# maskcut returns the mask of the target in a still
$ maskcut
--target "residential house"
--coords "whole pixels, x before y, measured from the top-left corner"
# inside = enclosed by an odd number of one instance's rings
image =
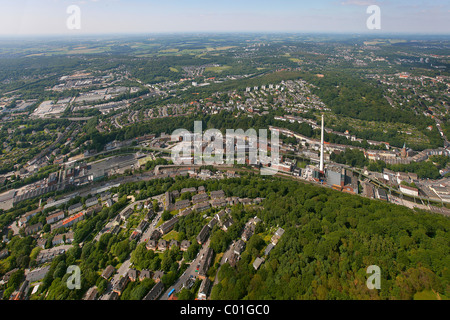
[[[163,271],[155,271],[153,274],[153,275],[152,279],[156,282],[158,282],[156,283],[160,282],[162,277],[163,277],[164,273]]]
[[[180,245],[180,244],[177,240],[173,239],[170,241],[169,248],[172,248],[174,246],[179,247]]]
[[[145,269],[141,270],[141,271],[139,275],[139,281],[142,281],[147,278],[150,279],[151,277],[151,272],[148,270]]]
[[[123,291],[130,280],[128,276],[122,276],[113,286],[113,291],[117,293],[120,296]]]
[[[276,245],[278,241],[284,233],[285,232],[284,229],[280,228],[278,228],[274,235],[272,237],[271,242],[275,245]]]
[[[245,199],[239,199],[239,202],[244,205],[248,205],[252,204],[252,200],[248,198],[243,198]]]
[[[246,245],[244,241],[240,239],[234,244],[233,252],[238,255],[240,255],[244,250]]]
[[[181,251],[187,251],[191,244],[191,242],[187,240],[183,240],[181,243],[181,248],[180,246]]]
[[[81,203],[77,203],[73,205],[68,208],[68,214],[71,215],[79,212],[83,209],[83,205]]]
[[[208,224],[209,228],[212,229],[213,229],[213,228],[218,222],[218,220],[215,216],[213,219],[212,218]]]
[[[156,230],[154,230],[151,234],[149,239],[154,240],[158,240],[162,235],[162,233],[160,231]]]
[[[237,197],[230,197],[226,199],[229,205],[233,206],[240,203],[239,200],[239,198]]]
[[[162,282],[159,282],[154,285],[154,286],[150,291],[143,299],[144,300],[155,300],[162,294],[164,290],[164,286]]]
[[[224,224],[222,223],[226,220],[227,214],[225,211],[226,210],[223,210],[219,211],[219,212],[215,214],[215,218],[217,219],[219,223]]]
[[[134,240],[138,241],[141,235],[141,233],[135,230],[135,232],[134,230],[130,236],[130,239],[131,241]]]
[[[65,243],[64,242],[64,237],[63,239],[64,235],[63,234],[59,234],[55,236],[52,241],[52,245],[55,246],[61,244]]]
[[[127,275],[130,280],[130,281],[135,282],[137,280],[138,276],[138,271],[135,269],[129,269],[127,273]]]
[[[115,269],[112,265],[108,265],[104,270],[101,275],[104,279],[108,280],[116,270]]]
[[[202,212],[207,210],[211,207],[210,206],[209,202],[202,202],[204,203],[199,203],[194,206],[193,209],[198,212]]]
[[[170,210],[171,205],[172,201],[172,197],[170,192],[168,190],[165,194],[164,203],[164,209],[166,210]]]
[[[98,291],[96,287],[95,286],[90,288],[89,288],[84,297],[83,300],[96,300],[98,293]]]
[[[192,198],[192,202],[193,204],[197,204],[208,200],[209,198],[207,194],[205,193],[201,194],[198,194],[193,196]]]
[[[144,208],[150,210],[150,209],[153,210],[153,202],[151,200],[147,200],[144,204]]]
[[[274,247],[275,247],[273,243],[270,243],[266,248],[264,252],[264,253],[265,256],[269,255],[269,254]]]
[[[168,242],[166,240],[162,239],[160,239],[158,243],[158,249],[159,251],[163,251],[167,250],[168,246]]]
[[[211,264],[214,252],[213,251],[211,248],[208,248],[207,251],[200,264],[198,276],[199,279],[204,279],[206,278],[206,274]]]
[[[98,204],[98,198],[94,197],[87,199],[85,203],[87,209],[88,208]]]
[[[71,244],[74,240],[74,232],[70,231],[64,234],[65,238],[65,243]]]
[[[222,199],[214,199],[212,202],[212,206],[216,208],[221,207],[227,206],[228,202],[225,198],[220,198]]]
[[[27,218],[25,217],[21,217],[18,221],[18,226],[21,227],[25,225],[27,221]]]
[[[175,210],[181,210],[186,208],[190,206],[190,200],[185,199],[187,200],[182,200],[175,202],[175,203],[171,208]]]
[[[261,220],[261,219],[256,216],[253,218],[253,224],[256,225],[263,220]]]
[[[243,239],[241,240],[248,241],[250,239],[254,232],[255,228],[256,227],[252,224],[247,224],[246,227],[245,227],[241,237]]]
[[[181,190],[181,194],[183,194],[187,192],[194,193],[198,192],[196,191],[198,190],[194,187],[190,187],[192,188],[184,188]]]
[[[253,265],[254,269],[257,270],[258,270],[261,264],[264,263],[265,259],[263,258],[257,257],[254,262]]]
[[[174,226],[178,221],[179,220],[178,217],[175,217],[167,221],[161,225],[158,229],[163,235],[166,234],[172,230]]]
[[[111,192],[107,191],[107,192],[102,193],[100,196],[102,202],[103,202],[111,198]]]
[[[198,193],[205,193],[206,191],[204,186],[199,186],[198,189]]]
[[[40,213],[42,209],[40,208],[37,209],[29,212],[23,215],[21,219],[19,219],[19,227],[21,227],[33,217],[39,213]]]
[[[149,224],[146,220],[142,220],[136,229],[137,232],[143,233],[148,226]]]
[[[37,246],[42,248],[43,249],[44,249],[47,242],[47,239],[43,238],[39,238],[37,241]]]
[[[232,218],[231,217],[225,221],[222,225],[222,230],[226,232],[233,224],[234,222]]]
[[[43,224],[39,222],[33,225],[29,226],[25,228],[25,233],[26,235],[30,235],[36,233],[42,229],[43,228]]]
[[[147,242],[146,247],[148,250],[152,250],[155,251],[157,248],[157,244],[156,240],[150,239]]]
[[[240,255],[237,254],[233,252],[230,257],[228,261],[229,265],[234,268],[239,260],[240,259]]]
[[[211,281],[208,279],[210,278],[207,278],[203,279],[199,289],[198,296],[198,300],[206,300],[209,294],[209,293],[211,286]]]
[[[47,224],[51,224],[56,222],[64,218],[65,216],[65,215],[64,211],[59,211],[57,212],[52,214],[47,217],[46,220]]]
[[[133,209],[129,208],[127,210],[123,211],[120,215],[121,219],[125,221],[133,212]]]
[[[205,225],[201,230],[196,239],[199,244],[203,245],[207,240],[209,236],[210,230],[211,230],[208,225]]]
[[[80,221],[84,219],[84,212],[80,212],[78,213],[73,215],[63,220],[51,225],[51,229],[52,231],[59,228],[64,227],[69,227]]]
[[[0,251],[0,259],[6,258],[9,254],[9,253],[8,249],[4,249]]]
[[[217,191],[213,191],[210,193],[211,199],[216,200],[214,199],[218,199],[225,198],[225,194],[223,190],[219,190]]]
[[[179,216],[186,216],[193,212],[194,211],[190,208],[186,208],[188,209],[185,209],[179,213]]]
[[[179,197],[180,196],[180,192],[177,190],[175,190],[171,192],[172,199],[175,199]]]
[[[419,190],[416,188],[411,187],[404,185],[400,185],[399,188],[400,191],[404,194],[417,197],[419,196]]]

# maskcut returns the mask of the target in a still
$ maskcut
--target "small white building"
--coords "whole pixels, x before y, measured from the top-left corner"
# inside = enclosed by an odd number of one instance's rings
[[[403,185],[400,185],[399,188],[402,193],[408,195],[418,197],[419,195],[419,190],[415,188]]]

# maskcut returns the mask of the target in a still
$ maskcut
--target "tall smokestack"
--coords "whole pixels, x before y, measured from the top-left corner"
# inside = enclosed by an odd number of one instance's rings
[[[320,172],[323,173],[324,171],[324,115],[322,115],[322,119],[321,134],[321,146],[320,163]]]

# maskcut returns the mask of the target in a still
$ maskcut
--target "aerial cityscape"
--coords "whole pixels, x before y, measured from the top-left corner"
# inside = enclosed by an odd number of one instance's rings
[[[129,35],[90,29],[89,7],[107,5],[94,1],[63,9],[61,33],[52,34],[53,17],[35,33],[26,27],[0,31],[0,298],[4,300],[446,300],[450,299],[450,55],[449,19],[438,20],[423,33],[398,29],[386,19],[387,34],[369,27],[366,1],[345,1],[340,7],[361,9],[362,28],[353,32],[351,23],[342,29],[295,32],[287,25],[270,30],[250,28],[264,23],[256,15],[268,14],[265,1],[248,19],[249,29],[226,30],[223,16],[211,30],[144,30],[124,29]],[[175,4],[174,17],[183,16],[182,4]],[[88,18],[77,27],[77,9]],[[208,15],[200,1],[194,1],[200,13]],[[10,4],[3,5],[13,13],[20,9]],[[448,3],[437,1],[444,9],[448,18]],[[276,21],[284,12],[280,9],[273,12]],[[181,315],[203,311],[183,309]],[[129,11],[141,1],[129,1]]]

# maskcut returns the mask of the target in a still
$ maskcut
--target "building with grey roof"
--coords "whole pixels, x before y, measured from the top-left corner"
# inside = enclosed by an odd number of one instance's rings
[[[162,282],[159,282],[154,285],[154,286],[150,291],[143,299],[144,300],[155,300],[161,295],[164,290],[164,286]]]
[[[98,204],[98,198],[94,197],[87,199],[85,203],[86,207],[88,208]]]
[[[262,263],[264,263],[265,259],[263,258],[257,257],[254,262],[253,265],[254,269],[257,270],[258,270]]]
[[[198,194],[193,196],[192,198],[192,202],[193,204],[197,204],[208,200],[209,198],[207,194],[205,193],[201,193],[203,194]]]
[[[83,209],[83,205],[80,203],[76,203],[78,204],[75,204],[69,207],[68,210],[69,215],[71,215],[80,211]]]
[[[211,229],[210,229],[208,225],[205,225],[201,230],[196,239],[199,244],[204,244],[207,240]]]
[[[206,278],[204,279],[203,279],[199,289],[198,296],[198,300],[206,300],[209,294],[211,286],[211,280],[210,282],[209,278]]]
[[[158,229],[163,235],[166,234],[172,230],[175,225],[178,221],[179,220],[178,217],[175,217],[171,219],[162,224]]]

